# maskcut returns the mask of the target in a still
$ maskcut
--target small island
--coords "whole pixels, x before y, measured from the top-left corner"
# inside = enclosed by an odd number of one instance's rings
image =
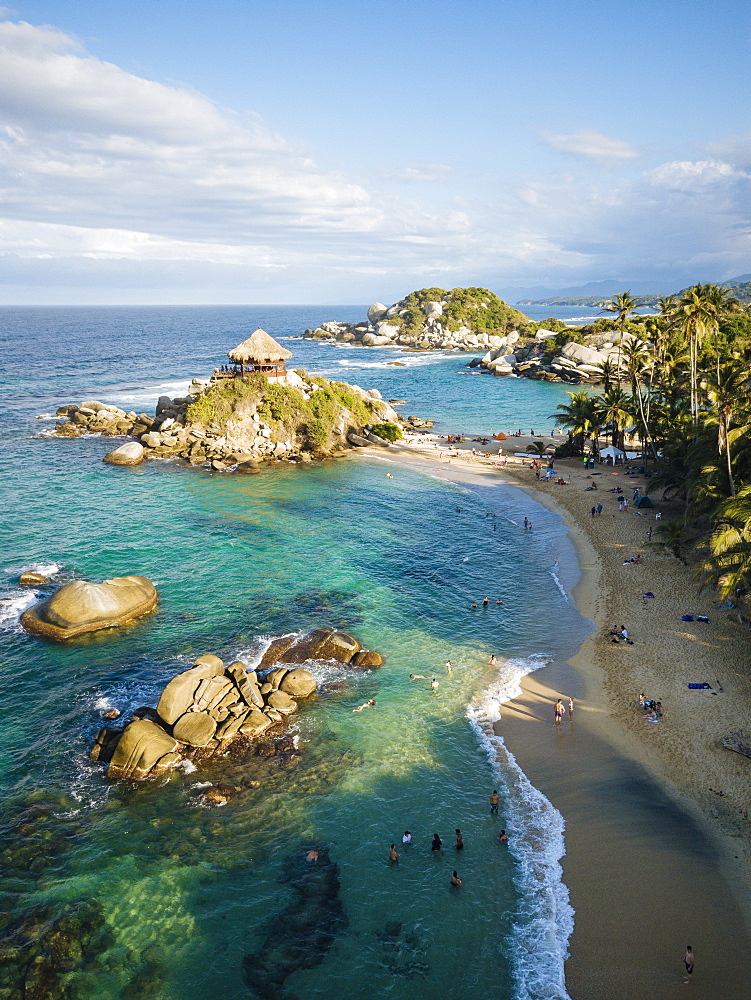
[[[307,462],[373,444],[385,447],[401,438],[400,417],[378,391],[310,375],[303,370],[288,372],[285,361],[293,355],[260,329],[227,354],[233,364],[216,368],[208,382],[194,378],[186,397],[160,396],[154,415],[132,413],[95,400],[60,407],[54,437],[77,437],[88,433],[135,438],[106,455],[105,462],[116,465],[137,465],[145,458],[180,458],[195,466],[209,465],[214,471],[258,472],[258,462],[280,460]]]

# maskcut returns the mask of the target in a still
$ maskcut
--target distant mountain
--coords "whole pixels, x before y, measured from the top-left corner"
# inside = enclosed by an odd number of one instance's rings
[[[588,291],[566,289],[548,297],[539,299],[525,298],[517,299],[515,304],[521,306],[562,306],[603,308],[607,302],[620,292],[624,291],[623,282],[616,289],[611,281],[589,282]],[[721,287],[725,288],[743,304],[751,303],[751,274],[744,274],[719,283]],[[646,307],[656,307],[658,299],[666,297],[669,293],[679,297],[688,289],[682,289],[668,293],[637,293],[638,289],[628,289],[637,301],[638,305]]]

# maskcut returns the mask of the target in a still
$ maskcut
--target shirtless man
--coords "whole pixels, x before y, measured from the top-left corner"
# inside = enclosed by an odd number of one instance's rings
[[[491,815],[498,815],[500,797],[498,791],[494,790],[491,795],[489,800],[490,802],[490,809]]]
[[[392,843],[389,849],[389,858],[390,862],[394,863],[398,862],[400,855],[396,850],[394,844]]]
[[[684,979],[684,983],[689,983],[693,974],[695,962],[695,957],[690,943],[687,947],[684,958],[684,962],[686,970],[686,978]]]
[[[430,683],[431,689],[435,690],[440,686],[439,683],[435,677],[433,677]]]
[[[409,679],[411,681],[417,679],[427,679],[425,675],[410,674]]]
[[[462,882],[458,875],[457,871],[454,870],[451,877],[450,881],[452,886],[461,886]]]
[[[555,723],[559,727],[561,724],[564,712],[564,708],[563,703],[560,698],[556,702],[554,707]]]
[[[501,843],[505,843],[508,841],[508,837],[505,831],[505,829],[502,829],[497,839]]]

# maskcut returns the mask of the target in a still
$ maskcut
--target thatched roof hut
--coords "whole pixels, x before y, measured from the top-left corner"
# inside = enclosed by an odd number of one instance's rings
[[[248,364],[254,366],[275,366],[291,357],[293,353],[280,345],[267,333],[259,328],[248,338],[235,348],[228,352],[228,357],[233,361],[242,365]]]

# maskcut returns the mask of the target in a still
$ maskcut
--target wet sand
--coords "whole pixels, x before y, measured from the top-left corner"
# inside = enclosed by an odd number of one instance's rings
[[[599,627],[569,664],[557,663],[524,679],[522,697],[505,706],[497,729],[529,778],[565,816],[567,853],[562,863],[576,917],[566,969],[567,988],[575,1000],[661,998],[684,988],[682,956],[689,942],[698,956],[691,994],[725,1000],[748,1000],[751,981],[751,835],[747,811],[751,797],[751,762],[719,748],[718,735],[749,719],[751,704],[747,632],[722,618],[711,632],[676,626],[681,608],[712,615],[711,594],[698,598],[691,571],[660,547],[644,545],[647,520],[618,512],[614,497],[601,488],[593,494],[584,488],[594,480],[575,463],[555,463],[570,485],[539,484],[521,461],[499,468],[497,456],[487,461],[467,454],[469,440],[457,456],[438,440],[428,439],[392,452],[391,459],[455,481],[486,480],[490,476],[521,487],[563,516],[576,547],[582,576],[574,594],[580,609]],[[635,695],[643,689],[665,701],[668,715],[656,725],[642,721]],[[723,692],[699,705],[685,681],[706,673],[722,683]],[[610,645],[602,630],[614,615],[628,620],[636,646]],[[577,703],[572,721],[567,715],[559,732],[552,722],[552,705],[559,695],[573,695]],[[606,508],[602,518],[591,518],[589,508],[600,499]],[[504,450],[524,451],[525,438],[503,443]],[[644,564],[623,566],[623,559],[642,551]],[[647,589],[659,595],[653,601],[641,599]]]

